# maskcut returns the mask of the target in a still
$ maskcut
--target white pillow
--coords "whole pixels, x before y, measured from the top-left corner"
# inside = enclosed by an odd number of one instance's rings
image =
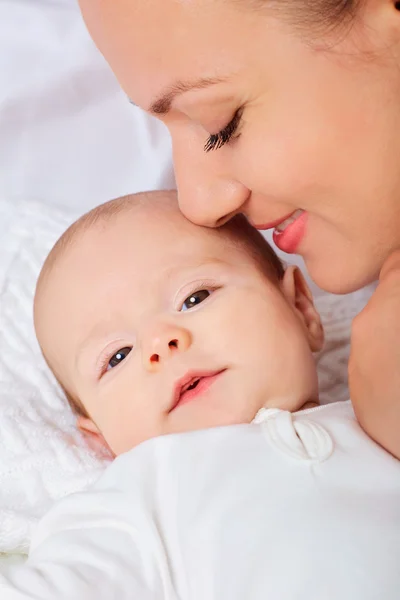
[[[87,447],[83,438],[76,429],[73,415],[41,355],[34,333],[32,316],[33,296],[36,280],[44,259],[58,237],[79,215],[71,211],[63,211],[39,202],[0,199],[0,552],[26,552],[34,525],[56,499],[85,487],[96,479],[108,462],[108,458],[94,455]],[[369,293],[363,291],[348,297],[323,296],[317,300],[326,327],[327,341],[326,349],[319,357],[321,397],[324,402],[347,399],[347,360],[349,348],[348,337],[351,319],[364,305]]]

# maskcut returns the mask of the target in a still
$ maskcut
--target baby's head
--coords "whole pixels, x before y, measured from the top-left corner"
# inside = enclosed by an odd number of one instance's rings
[[[117,455],[152,437],[211,427],[250,422],[261,407],[276,407],[294,411],[318,397],[316,371],[312,353],[321,347],[323,336],[321,324],[303,277],[296,268],[284,269],[271,248],[241,215],[219,229],[206,229],[189,223],[179,211],[175,192],[158,192],[131,196],[107,203],[85,215],[65,233],[50,253],[40,276],[35,297],[35,323],[37,335],[46,360],[64,389],[77,413],[79,426],[99,441],[104,442]]]

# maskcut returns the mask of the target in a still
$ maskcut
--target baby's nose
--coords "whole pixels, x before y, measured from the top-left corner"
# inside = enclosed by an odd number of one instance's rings
[[[187,329],[180,327],[168,325],[163,325],[156,328],[150,332],[143,344],[143,357],[144,367],[150,371],[155,371],[162,367],[162,365],[177,353],[181,353],[187,351],[191,345],[192,341],[192,337],[190,333]]]

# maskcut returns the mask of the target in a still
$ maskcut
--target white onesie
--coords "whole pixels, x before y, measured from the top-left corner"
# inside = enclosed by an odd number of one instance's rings
[[[372,442],[357,425],[350,403],[346,402],[292,414],[277,410],[261,410],[253,424],[219,428],[153,439],[116,459],[90,491],[68,497],[56,506],[38,526],[28,562],[0,577],[0,600],[395,600],[400,599],[400,463]]]

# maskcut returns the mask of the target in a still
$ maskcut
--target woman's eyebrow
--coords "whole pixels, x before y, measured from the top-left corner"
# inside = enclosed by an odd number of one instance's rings
[[[203,78],[192,81],[179,81],[170,87],[153,102],[149,108],[149,112],[158,115],[164,115],[168,113],[171,108],[172,103],[176,97],[181,95],[186,92],[198,89],[203,89],[223,82],[227,79],[219,77],[217,78]]]

